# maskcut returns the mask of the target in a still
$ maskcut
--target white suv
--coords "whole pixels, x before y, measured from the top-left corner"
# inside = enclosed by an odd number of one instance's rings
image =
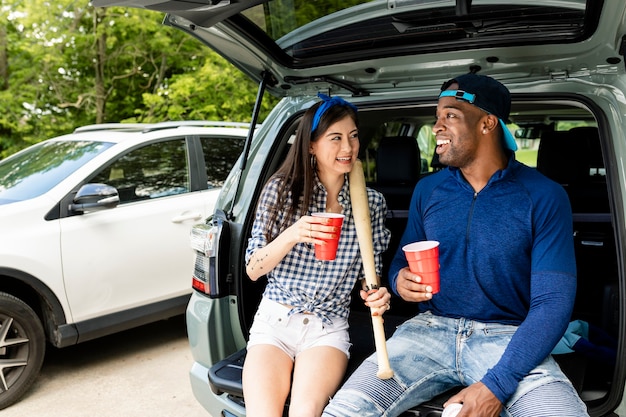
[[[193,257],[188,245],[190,226],[211,214],[223,182],[242,151],[249,127],[245,124],[197,121],[150,124],[103,124],[83,127],[70,134],[38,143],[0,162],[0,337],[0,409],[18,400],[35,379],[41,367],[47,342],[56,347],[63,347],[183,313],[189,299]]]

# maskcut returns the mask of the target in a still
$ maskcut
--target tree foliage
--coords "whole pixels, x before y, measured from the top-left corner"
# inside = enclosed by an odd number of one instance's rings
[[[0,0],[0,158],[36,142],[71,131],[78,126],[95,123],[128,121],[149,122],[172,120],[217,120],[250,121],[257,87],[229,63],[195,39],[173,28],[161,24],[163,17],[161,13],[131,8],[93,8],[87,1],[61,0]],[[273,100],[265,100],[266,111]]]
[[[170,120],[195,120],[250,121],[253,106],[256,98],[255,91],[257,86],[244,76],[233,66],[226,63],[220,56],[213,52],[209,52],[204,58],[204,62],[197,70],[174,75],[168,80],[168,85],[162,85],[155,93],[144,93],[143,100],[144,106],[137,109],[137,121],[153,122],[161,120],[165,117]],[[274,100],[266,98],[263,103],[263,109],[267,112]]]

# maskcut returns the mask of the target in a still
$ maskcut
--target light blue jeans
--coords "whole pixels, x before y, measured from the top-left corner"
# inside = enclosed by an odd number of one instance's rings
[[[376,378],[377,366],[375,354],[366,359],[339,390],[324,411],[324,416],[330,417],[349,416],[369,417],[378,416],[397,416],[403,412],[457,386],[467,386],[479,381],[489,368],[493,367],[501,356],[517,326],[478,322],[464,319],[450,319],[423,312],[401,325],[387,342],[387,348],[394,377],[387,380]],[[550,356],[523,379],[501,413],[502,417],[579,417],[588,416],[586,406],[578,396],[575,389],[554,360]]]

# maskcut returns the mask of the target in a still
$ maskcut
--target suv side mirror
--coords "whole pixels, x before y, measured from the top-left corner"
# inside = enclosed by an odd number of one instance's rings
[[[81,186],[69,207],[70,212],[77,213],[81,213],[114,208],[118,205],[120,201],[117,189],[115,187],[104,184],[95,183],[92,183]]]

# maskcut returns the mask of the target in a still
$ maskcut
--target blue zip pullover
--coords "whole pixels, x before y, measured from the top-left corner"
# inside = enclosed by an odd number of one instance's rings
[[[399,270],[408,265],[401,246],[420,240],[439,240],[441,289],[430,301],[417,304],[420,311],[429,311],[440,316],[519,325],[500,361],[481,379],[503,404],[514,393],[520,380],[547,357],[564,333],[570,320],[576,291],[576,266],[574,253],[572,215],[567,195],[561,186],[536,171],[516,161],[513,153],[506,169],[497,171],[482,190],[476,193],[457,168],[449,168],[418,181],[412,198],[407,226],[389,271],[390,287],[397,295],[396,282]]]

